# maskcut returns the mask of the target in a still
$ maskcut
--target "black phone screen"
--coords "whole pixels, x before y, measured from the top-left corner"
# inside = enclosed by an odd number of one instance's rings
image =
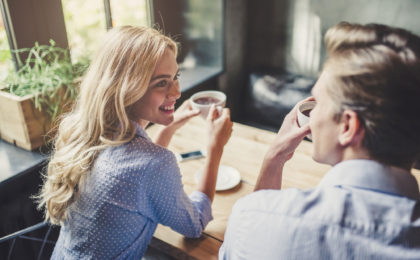
[[[201,157],[204,155],[200,152],[202,151],[192,151],[194,152],[182,153],[180,155],[182,159],[187,159],[193,157]]]

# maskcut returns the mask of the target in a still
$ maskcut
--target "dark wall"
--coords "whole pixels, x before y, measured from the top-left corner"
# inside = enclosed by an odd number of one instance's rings
[[[225,73],[220,77],[218,82],[219,88],[227,94],[227,105],[231,110],[231,115],[234,120],[240,113],[243,100],[243,87],[246,82],[246,63],[247,57],[246,46],[247,48],[246,36],[248,33],[247,29],[249,24],[247,15],[248,9],[248,0],[226,0],[225,5]]]
[[[290,36],[289,28],[290,10],[290,5],[289,1],[272,1],[248,1],[247,20],[248,24],[246,37],[247,47],[246,51],[247,55],[247,67],[251,70],[262,67],[281,68],[284,66],[285,54],[285,49],[287,45],[287,40]]]

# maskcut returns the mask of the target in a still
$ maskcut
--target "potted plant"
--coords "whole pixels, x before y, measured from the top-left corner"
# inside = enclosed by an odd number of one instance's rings
[[[34,47],[22,49],[15,51],[19,54],[28,54],[25,62],[18,61],[19,70],[10,72],[0,88],[0,134],[1,138],[22,148],[29,150],[33,150],[40,147],[47,141],[46,136],[54,121],[60,114],[69,109],[77,94],[78,84],[76,80],[80,78],[87,67],[88,59],[72,65],[68,50],[56,46],[54,41],[50,40],[50,45],[39,45],[37,42]]]

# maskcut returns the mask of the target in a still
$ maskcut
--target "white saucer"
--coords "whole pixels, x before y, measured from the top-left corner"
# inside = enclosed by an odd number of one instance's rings
[[[221,191],[230,189],[235,187],[239,183],[241,179],[239,171],[232,167],[228,166],[220,165],[218,172],[218,176],[216,184],[216,191]],[[195,175],[195,179],[197,183],[200,179],[202,174],[203,174],[203,168],[201,168]]]

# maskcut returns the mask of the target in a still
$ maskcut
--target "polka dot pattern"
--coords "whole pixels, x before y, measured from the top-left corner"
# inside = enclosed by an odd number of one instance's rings
[[[137,136],[130,142],[121,146],[108,148],[100,153],[91,171],[87,175],[85,180],[75,201],[69,209],[68,218],[61,228],[60,235],[51,259],[140,259],[152,237],[158,223],[169,226],[174,230],[188,237],[199,237],[208,222],[212,220],[211,203],[206,195],[197,191],[188,196],[184,192],[179,168],[174,154],[168,150],[153,143],[142,128],[137,125]]]

